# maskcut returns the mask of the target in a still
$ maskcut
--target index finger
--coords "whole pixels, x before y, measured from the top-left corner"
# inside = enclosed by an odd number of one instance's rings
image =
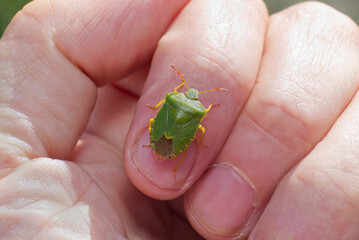
[[[141,191],[150,196],[161,199],[170,199],[178,196],[188,189],[207,167],[222,146],[250,92],[256,78],[262,53],[267,16],[267,12],[262,1],[215,1],[194,0],[190,2],[179,15],[173,25],[160,41],[159,45],[155,54],[150,72],[137,108],[132,125],[127,136],[125,147],[125,163],[129,177],[132,181]],[[173,64],[184,76],[189,86],[200,91],[219,87],[228,89],[227,93],[217,91],[204,94],[199,96],[199,100],[206,109],[211,104],[219,104],[220,106],[210,111],[200,124],[206,129],[203,139],[203,144],[209,146],[205,148],[194,140],[176,173],[176,180],[173,175],[173,170],[180,160],[181,154],[173,159],[160,162],[155,157],[152,150],[142,146],[150,144],[150,137],[148,131],[149,119],[155,117],[157,112],[145,107],[148,104],[154,106],[163,99],[166,93],[170,92],[182,82],[179,77],[168,65]]]
[[[0,168],[13,168],[26,160],[41,156],[64,159],[71,153],[90,116],[96,97],[96,87],[119,79],[140,66],[150,59],[162,34],[178,11],[186,4],[186,0],[178,0],[160,4],[155,1],[102,1],[33,1],[17,14],[5,32],[0,43],[0,134],[1,144]],[[159,12],[161,15],[152,15]]]

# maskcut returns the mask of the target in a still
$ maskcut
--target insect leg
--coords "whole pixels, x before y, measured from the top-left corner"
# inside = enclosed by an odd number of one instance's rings
[[[154,118],[151,118],[149,121],[149,133],[151,133],[151,128],[154,121]]]
[[[182,81],[183,84],[182,84],[176,88],[175,89],[174,93],[175,91],[176,93],[176,89],[180,87],[181,85],[182,87],[184,83],[189,91],[189,86],[188,85],[184,79],[183,75],[179,73],[177,69],[172,65],[170,65],[177,73],[177,74],[181,77]]]
[[[202,143],[203,137],[205,132],[205,128],[201,125],[200,124],[198,128],[202,131],[202,134],[199,141],[199,144],[205,147],[206,149],[207,147],[207,146],[203,144]]]
[[[156,106],[153,107],[147,104],[145,105],[148,107],[154,110],[160,106],[161,104],[165,102],[165,99],[163,99],[163,100],[159,102]]]
[[[221,88],[213,88],[215,89],[211,89],[203,91],[198,93],[198,95],[209,92],[215,90],[229,91],[227,89]]]
[[[184,82],[183,82],[173,90],[176,94],[177,93],[177,89],[181,88],[184,84]]]
[[[220,106],[220,104],[216,104],[212,105],[213,104],[209,105],[209,106],[206,110],[205,108],[206,113],[210,111],[212,107],[216,107]]]
[[[151,118],[149,121],[149,132],[151,135],[151,128],[154,121],[154,118]],[[142,145],[142,147],[145,147],[150,148],[151,147],[151,143],[150,145]]]
[[[213,106],[211,103],[207,109],[205,109],[206,113],[210,111]]]
[[[176,180],[176,171],[181,163],[187,152],[187,148],[183,153],[182,157],[181,158],[176,166],[173,170],[174,178],[175,176],[175,182]]]

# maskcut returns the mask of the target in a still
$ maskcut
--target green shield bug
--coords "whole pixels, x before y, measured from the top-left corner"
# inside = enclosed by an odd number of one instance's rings
[[[176,180],[176,172],[196,134],[196,133],[199,128],[202,132],[199,142],[201,145],[205,129],[200,123],[213,106],[212,103],[206,110],[198,99],[198,95],[215,90],[220,90],[227,91],[226,89],[220,88],[216,88],[200,92],[188,86],[183,77],[174,66],[170,65],[182,79],[182,83],[175,88],[172,92],[166,94],[164,99],[155,106],[153,107],[146,105],[152,109],[155,109],[162,105],[155,118],[150,119],[149,123],[150,141],[150,145],[147,147],[151,147],[154,152],[156,157],[161,160],[174,158],[183,152],[182,156],[176,167],[172,170]],[[183,93],[176,91],[184,85],[187,87],[187,92]]]

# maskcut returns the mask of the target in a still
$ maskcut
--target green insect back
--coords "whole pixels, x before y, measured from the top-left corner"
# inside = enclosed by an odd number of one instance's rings
[[[198,98],[198,92],[193,89],[194,91],[189,90],[186,94],[173,92],[166,95],[164,104],[163,104],[154,120],[151,130],[151,135],[150,139],[152,148],[159,159],[172,158],[178,155],[186,149],[190,145],[194,138],[202,118],[206,115],[206,110],[198,100],[194,99],[190,99],[187,95]]]

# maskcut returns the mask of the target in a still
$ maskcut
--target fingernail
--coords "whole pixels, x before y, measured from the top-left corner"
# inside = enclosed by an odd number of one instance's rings
[[[155,156],[153,150],[149,147],[143,147],[150,144],[150,138],[148,130],[146,128],[141,134],[135,142],[132,148],[132,155],[135,165],[141,174],[154,184],[160,188],[167,189],[178,189],[182,187],[188,175],[191,170],[197,155],[197,146],[196,142],[193,142],[188,149],[186,154],[178,168],[176,172],[176,177],[174,176],[173,171],[182,157],[183,153],[172,159],[167,159],[159,161]]]
[[[241,177],[237,170],[227,165],[215,165],[207,170],[207,171],[189,192],[188,200],[192,214],[196,221],[204,227],[209,233],[222,236],[235,236],[239,235],[244,225],[250,216],[254,209],[255,197],[255,190],[248,182]]]

